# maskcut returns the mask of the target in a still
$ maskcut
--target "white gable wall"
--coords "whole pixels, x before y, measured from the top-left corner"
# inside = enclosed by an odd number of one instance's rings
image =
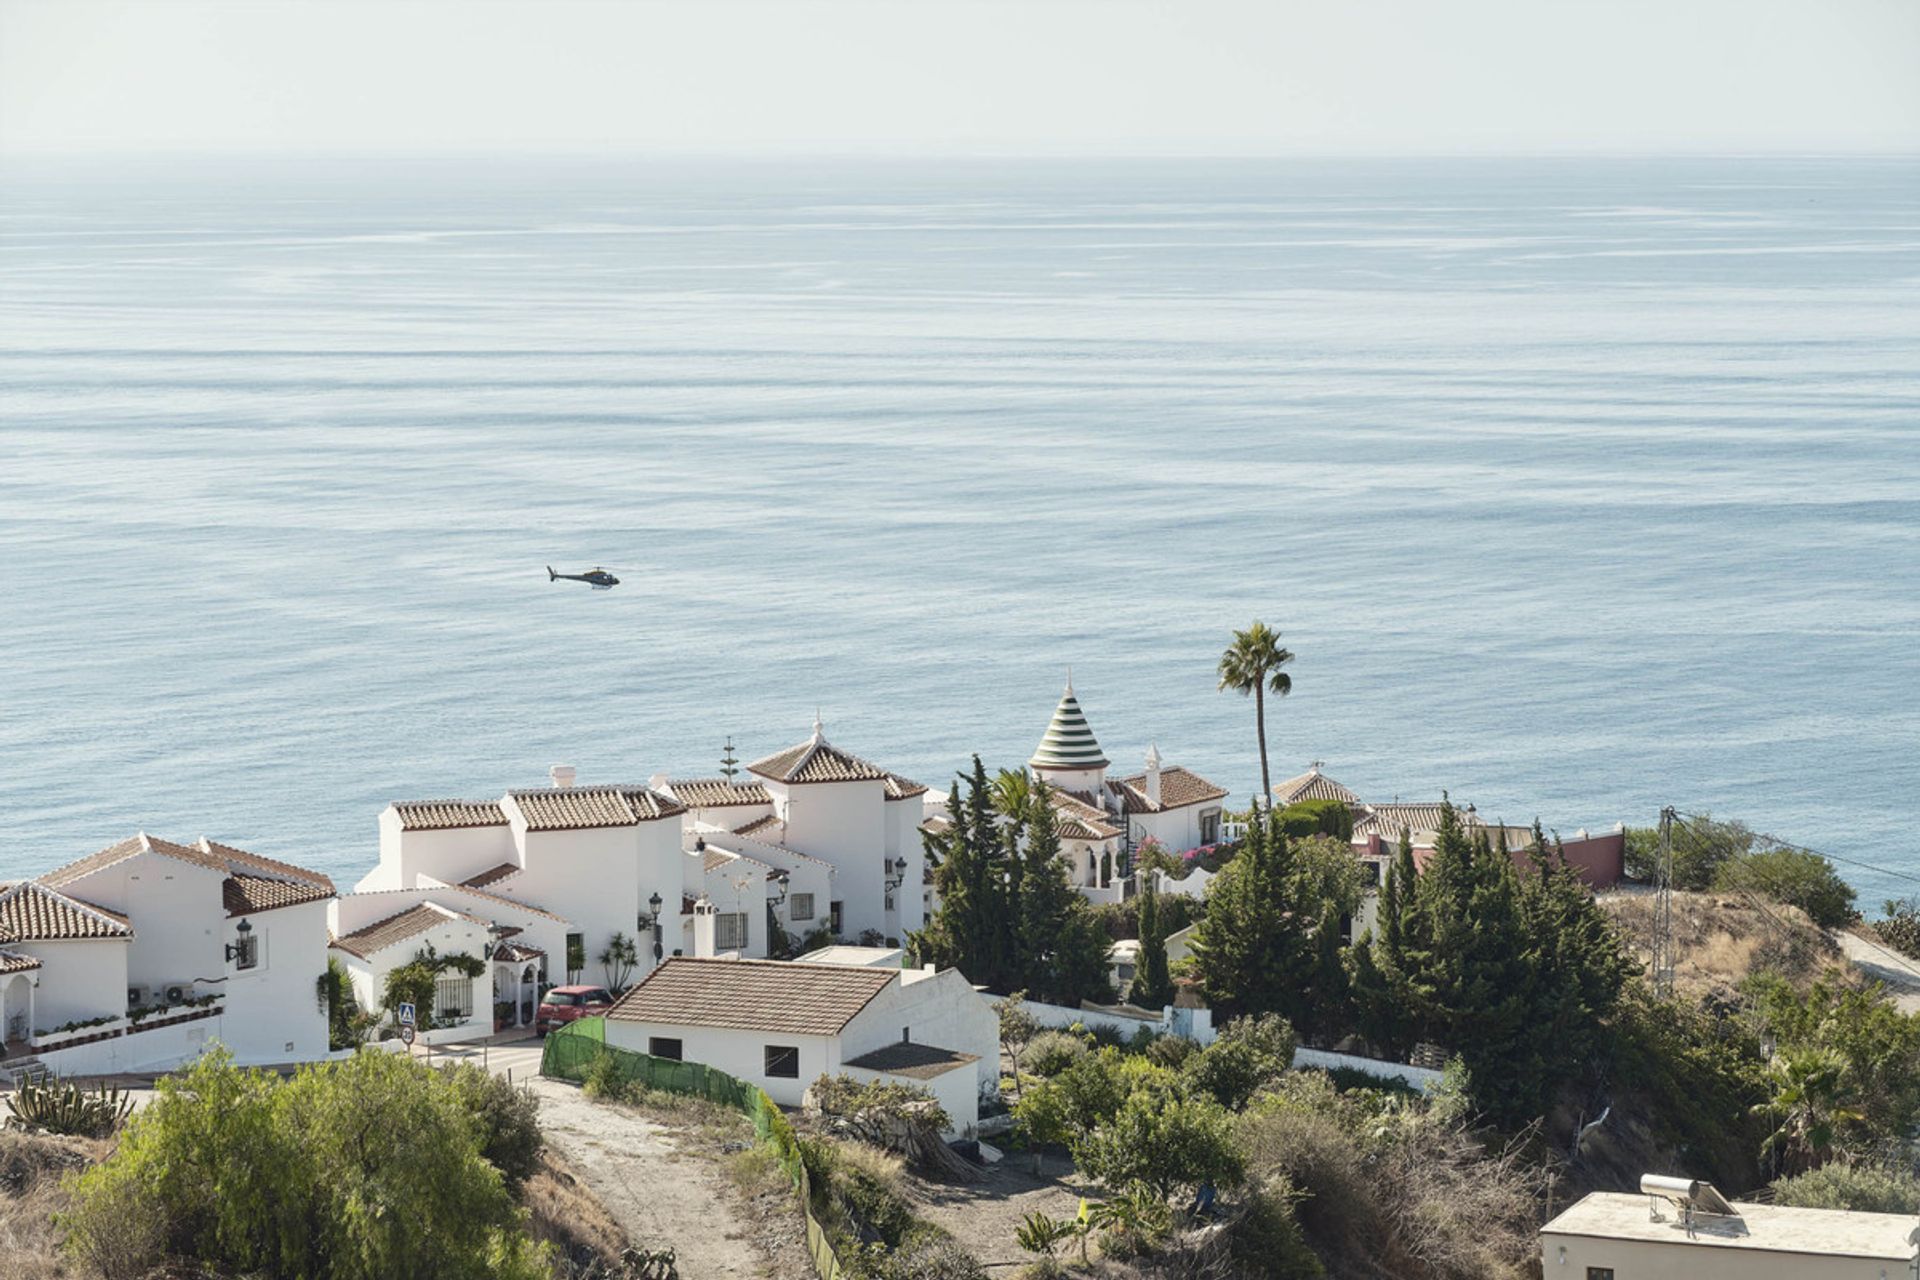
[[[448,882],[458,882],[504,862],[518,861],[513,831],[507,824],[439,829],[403,830],[397,809],[390,805],[379,815],[380,861],[355,887],[360,891],[407,887],[423,875]]]
[[[764,958],[768,952],[766,867],[754,861],[736,860],[708,871],[698,864],[694,868],[700,876],[705,895],[717,913],[745,913],[748,941],[745,946],[737,949],[743,957]]]
[[[843,905],[840,937],[856,939],[869,928],[885,936],[888,922],[885,907],[885,862],[887,845],[885,788],[881,781],[790,784],[766,781],[787,824],[784,844],[834,865],[838,873],[834,878],[834,891]]]
[[[223,898],[224,872],[145,850],[63,885],[60,891],[128,917],[135,933],[125,960],[129,981],[154,987],[177,983],[199,984],[211,991],[226,971],[224,954],[226,915]]]

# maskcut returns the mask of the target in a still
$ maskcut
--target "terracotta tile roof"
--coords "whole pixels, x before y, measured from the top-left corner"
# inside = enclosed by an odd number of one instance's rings
[[[506,943],[496,948],[492,959],[495,961],[512,963],[536,960],[544,957],[546,953],[542,949],[519,943]]]
[[[508,793],[526,821],[529,830],[542,831],[627,826],[682,814],[686,807],[671,797],[642,786],[611,786],[533,789]]]
[[[1101,810],[1070,793],[1050,788],[1049,793],[1055,814],[1057,828],[1061,838],[1100,841],[1116,838],[1123,834],[1122,829],[1112,824]]]
[[[713,847],[709,847],[704,851],[703,866],[703,872],[711,872],[731,862],[736,860],[735,856],[723,850]]]
[[[898,979],[899,971],[775,961],[711,959],[672,957],[622,997],[607,1011],[609,1020],[655,1024],[722,1027],[792,1035],[836,1035],[881,992]]]
[[[332,945],[365,959],[382,950],[422,934],[451,920],[461,919],[484,926],[489,923],[474,916],[424,903],[377,921],[333,940]]]
[[[685,806],[698,808],[772,804],[772,798],[763,784],[754,781],[730,782],[724,778],[668,781],[666,789]]]
[[[0,950],[0,975],[29,971],[41,967],[41,960],[30,955]]]
[[[867,781],[885,781],[890,775],[875,765],[829,744],[816,726],[815,735],[806,741],[748,765],[751,772],[790,784]]]
[[[891,800],[906,799],[922,795],[927,792],[928,786],[889,772],[885,779],[886,799]]]
[[[478,801],[455,799],[417,801],[394,801],[391,806],[398,812],[402,830],[426,830],[505,825],[509,819],[497,801]]]
[[[1225,798],[1228,791],[1182,767],[1174,766],[1161,770],[1161,803],[1155,807],[1146,797],[1144,773],[1107,783],[1108,788],[1121,798],[1123,811],[1130,814],[1159,812]]]
[[[59,892],[36,881],[22,881],[0,889],[0,944],[21,942],[130,938],[134,935],[127,918]]]
[[[1274,785],[1273,792],[1279,804],[1284,805],[1311,800],[1337,800],[1356,810],[1364,807],[1360,797],[1349,789],[1321,773],[1317,764],[1307,772]]]
[[[185,863],[224,873],[229,869],[226,863],[192,846],[181,845],[140,832],[92,854],[39,876],[40,883],[57,888],[141,854],[151,852]]]
[[[520,873],[523,869],[519,864],[509,862],[500,864],[469,877],[460,883],[466,888],[485,888],[497,882]]]
[[[1410,830],[1416,841],[1437,832],[1440,826],[1442,806],[1441,802],[1423,802],[1405,803],[1395,802],[1365,806],[1364,812],[1355,815],[1354,834],[1357,838],[1376,834],[1389,843],[1397,842],[1403,829]],[[1458,813],[1464,829],[1483,825],[1476,813],[1465,807],[1458,807]]]
[[[201,851],[224,862],[230,871],[236,873],[259,873],[277,878],[302,882],[325,888],[331,893],[335,890],[330,878],[321,873],[296,865],[265,857],[218,842],[214,842],[203,837],[198,846]]]
[[[204,838],[189,847],[141,833],[40,877],[40,882],[56,888],[74,883],[129,858],[148,852],[180,862],[227,874],[222,886],[224,906],[230,917],[334,897],[336,890],[331,879],[323,874]]]
[[[767,815],[753,820],[739,827],[733,829],[733,834],[752,837],[779,828],[784,825],[777,816]]]
[[[327,900],[335,896],[331,886],[322,887],[259,876],[233,875],[223,882],[223,905],[229,917],[255,914],[280,908]]]
[[[979,1056],[930,1045],[903,1041],[892,1044],[844,1062],[843,1066],[852,1067],[919,1079],[931,1079],[980,1060]]]

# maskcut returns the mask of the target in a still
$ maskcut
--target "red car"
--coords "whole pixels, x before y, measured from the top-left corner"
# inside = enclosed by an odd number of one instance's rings
[[[543,1036],[554,1028],[578,1019],[604,1013],[614,1000],[613,994],[605,987],[585,985],[566,985],[554,987],[546,993],[536,1011],[535,1028],[538,1035]]]

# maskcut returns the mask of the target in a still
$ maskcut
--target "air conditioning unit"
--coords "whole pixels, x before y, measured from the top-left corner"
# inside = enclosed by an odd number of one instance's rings
[[[164,988],[165,1002],[170,1005],[182,1003],[194,997],[194,986],[189,982],[168,983]]]
[[[129,1009],[147,1004],[149,997],[149,988],[143,985],[130,985],[127,990],[127,1002]]]

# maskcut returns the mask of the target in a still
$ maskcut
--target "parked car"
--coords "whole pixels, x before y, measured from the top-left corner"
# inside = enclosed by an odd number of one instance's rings
[[[538,1035],[544,1036],[552,1029],[578,1019],[602,1013],[614,1002],[614,995],[605,987],[585,985],[565,985],[551,988],[542,999],[535,1016],[535,1028]]]

